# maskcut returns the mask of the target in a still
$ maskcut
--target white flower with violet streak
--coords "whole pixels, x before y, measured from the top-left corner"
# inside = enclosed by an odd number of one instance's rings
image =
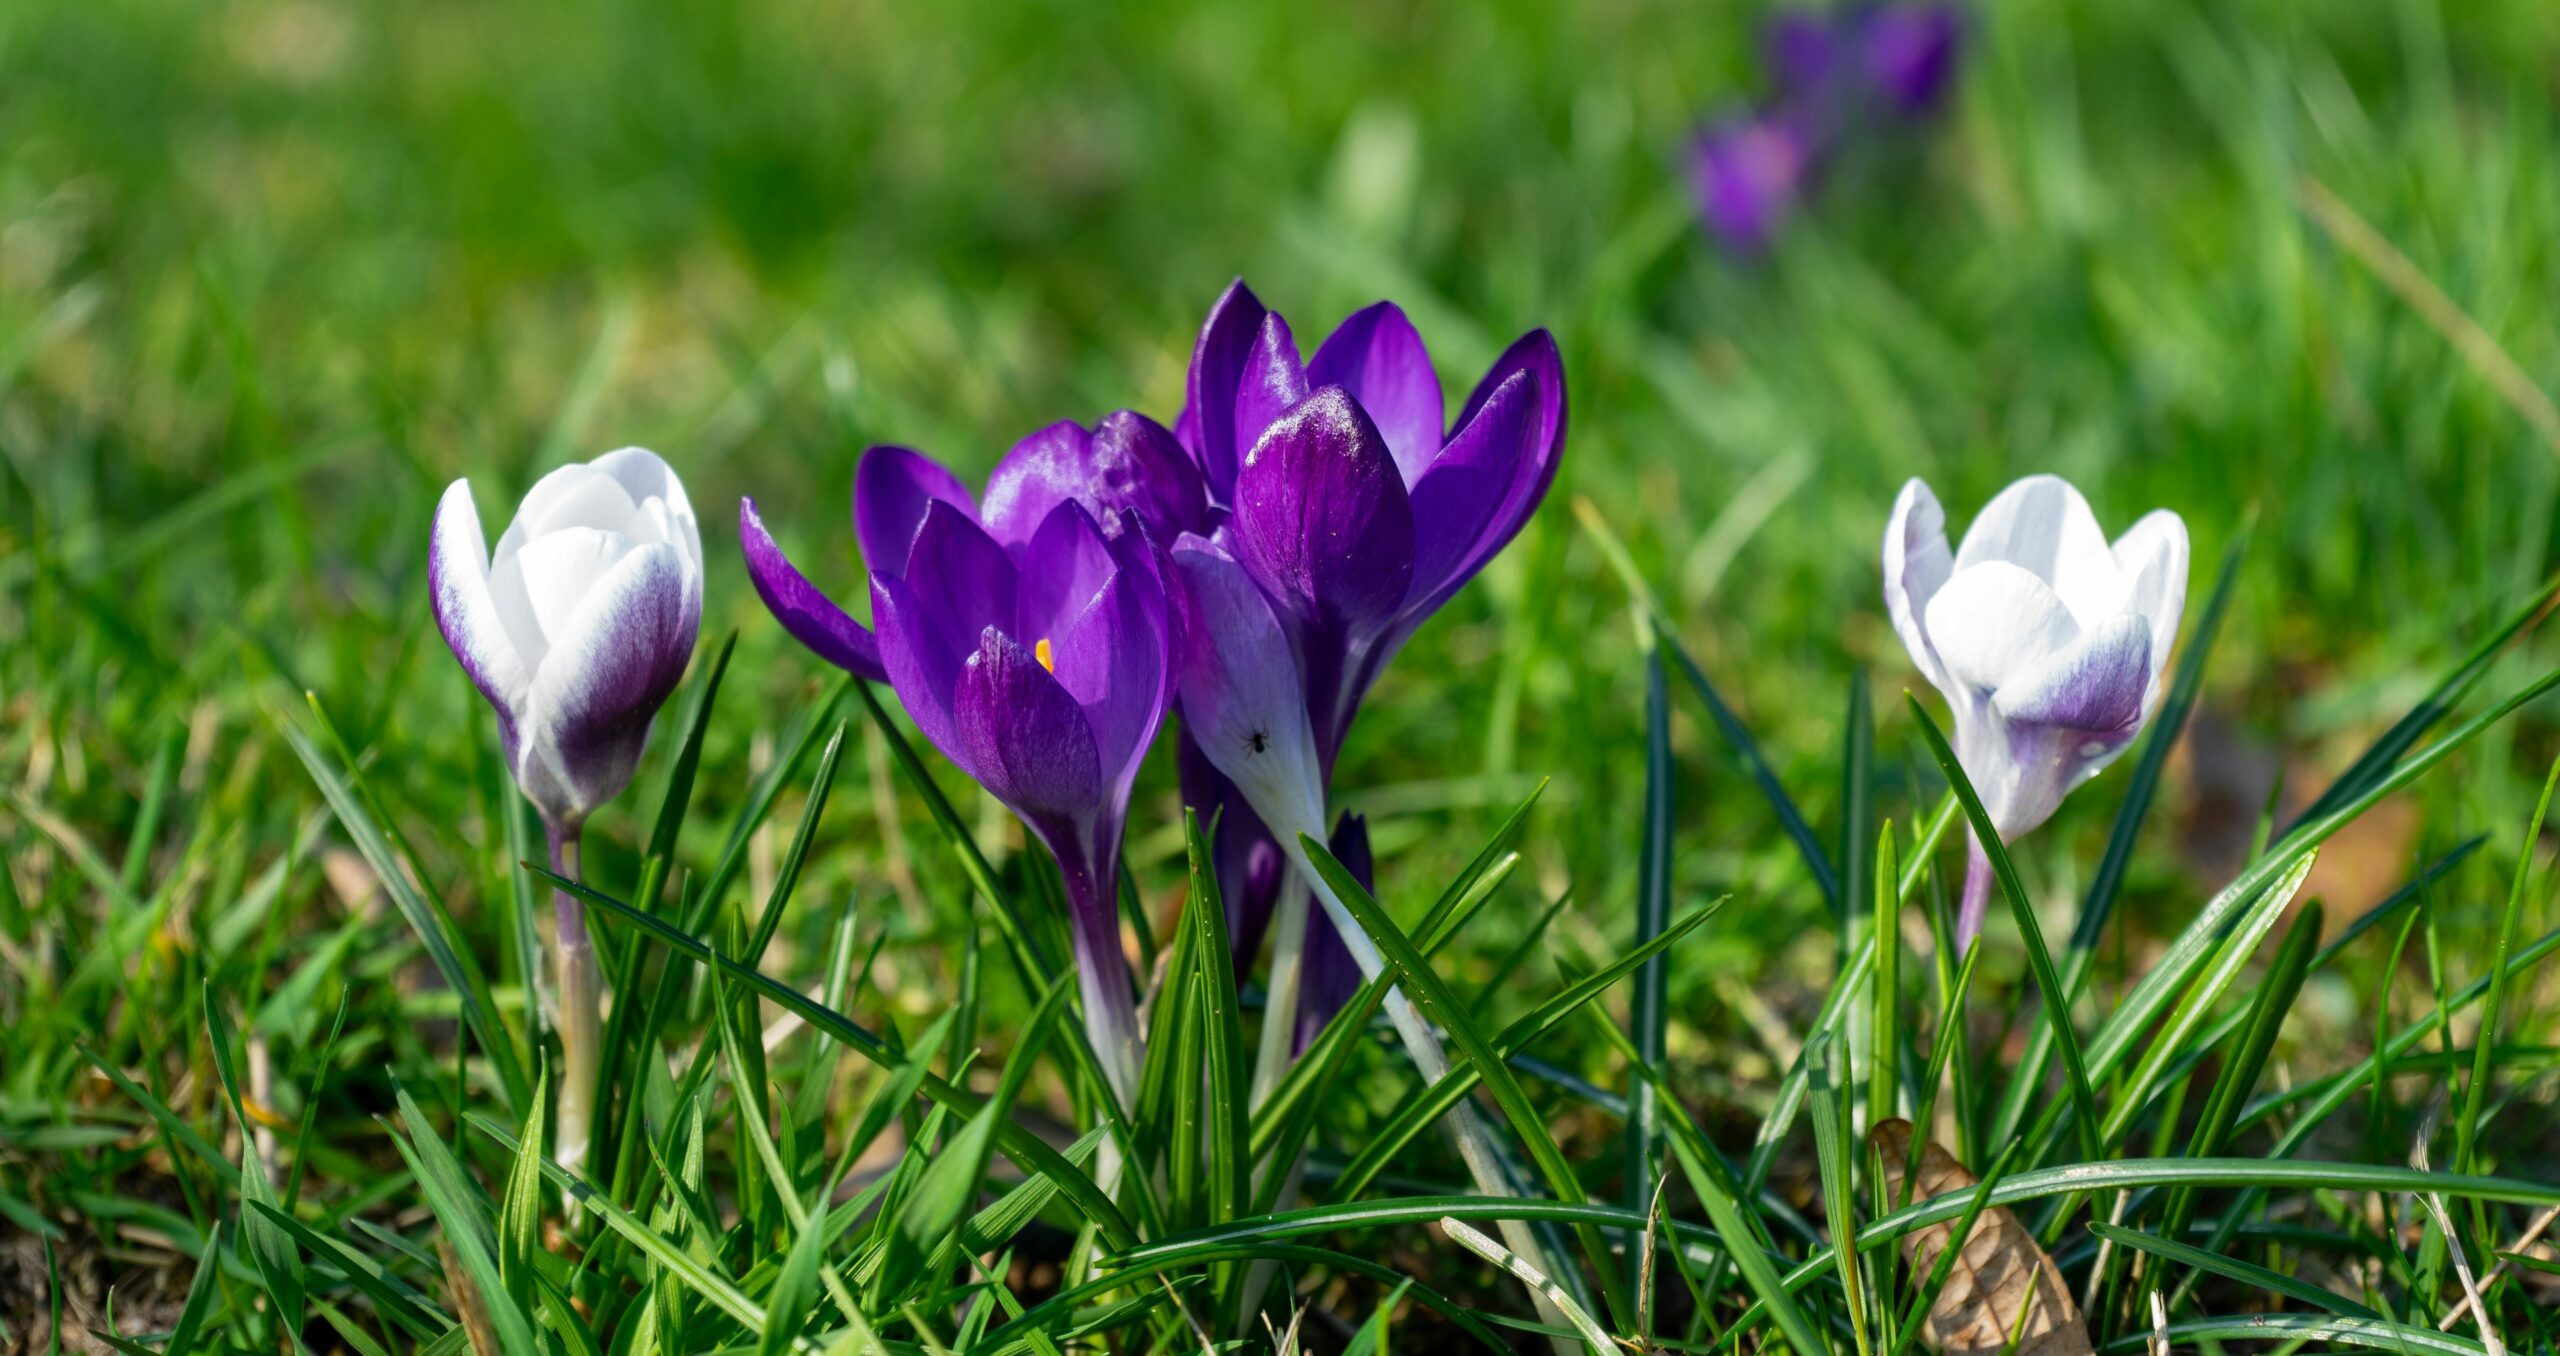
[[[2043,824],[2071,789],[2093,777],[2130,746],[2159,699],[2163,671],[2178,630],[2187,584],[2189,545],[2183,520],[2168,509],[2149,513],[2110,545],[2082,494],[2060,478],[2041,474],[2014,482],[1985,507],[1951,555],[1941,505],[1916,477],[1903,487],[1882,541],[1884,592],[1891,618],[1915,664],[1953,707],[1958,757],[2004,843]],[[1956,941],[1967,946],[1981,928],[1991,886],[1988,862],[1978,843],[1973,849]]]
[[[537,482],[491,553],[466,479],[451,484],[437,509],[430,544],[430,589],[439,626],[454,655],[499,716],[505,755],[519,788],[543,817],[553,872],[574,880],[579,874],[579,836],[590,812],[628,787],[656,713],[684,673],[697,640],[703,593],[703,557],[696,518],[677,476],[657,454],[635,446],[556,469]],[[580,900],[563,890],[554,897],[555,1011],[561,1043],[556,1158],[574,1174],[584,1170],[601,1052],[601,977]]]
[[[696,643],[703,596],[703,554],[696,520],[679,479],[661,458],[644,448],[627,448],[547,473],[531,490],[491,553],[466,479],[449,486],[436,513],[430,555],[430,583],[438,625],[457,659],[499,715],[507,759],[518,785],[555,831],[570,830],[628,786],[655,713],[680,680]]]

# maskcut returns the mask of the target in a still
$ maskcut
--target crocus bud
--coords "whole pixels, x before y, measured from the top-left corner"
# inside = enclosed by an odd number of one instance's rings
[[[2156,703],[2183,607],[2188,567],[2187,530],[2175,512],[2155,510],[2110,544],[2078,490],[2046,474],[2016,481],[1984,508],[1954,554],[1948,548],[1943,510],[1926,485],[1914,478],[1902,490],[1883,540],[1884,593],[1892,619],[1916,666],[1953,707],[1959,759],[2004,843],[2044,823],[2071,789],[2095,776],[2132,743]],[[1991,885],[1987,862],[1977,844],[1958,924],[1959,947],[1979,933]]]
[[[697,523],[679,479],[661,458],[644,448],[624,448],[590,462],[559,467],[537,482],[491,553],[466,479],[453,482],[441,500],[432,531],[429,575],[435,613],[445,641],[499,717],[506,756],[518,786],[555,830],[573,827],[629,785],[654,715],[681,678],[696,643],[703,595],[703,559]]]
[[[430,544],[430,589],[440,630],[464,670],[498,713],[505,756],[519,788],[543,816],[554,872],[578,876],[580,831],[589,813],[624,790],[634,774],[656,712],[681,678],[697,640],[703,593],[703,560],[697,523],[679,479],[661,458],[646,449],[624,448],[587,463],[558,467],[533,486],[491,554],[466,480],[450,485],[437,511]],[[554,895],[554,1010],[562,1045],[556,1138],[558,1161],[573,1173],[584,1170],[600,1059],[602,981],[579,899],[563,891]]]

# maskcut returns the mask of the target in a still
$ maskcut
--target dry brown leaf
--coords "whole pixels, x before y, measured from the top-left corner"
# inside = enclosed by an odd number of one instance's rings
[[[1929,1344],[1951,1356],[2001,1356],[2014,1332],[2019,1333],[2015,1356],[2091,1356],[2093,1349],[2087,1328],[2054,1263],[2012,1212],[1996,1205],[1982,1210],[1927,1318]],[[1916,1188],[1906,1192],[1904,1181],[1915,1133],[1909,1121],[1897,1119],[1877,1124],[1869,1138],[1881,1157],[1889,1199],[1897,1205],[1975,1188],[1979,1180],[1934,1141],[1922,1144]],[[1906,1234],[1902,1244],[1914,1277],[1925,1279],[1953,1238],[1956,1222],[1952,1219]]]

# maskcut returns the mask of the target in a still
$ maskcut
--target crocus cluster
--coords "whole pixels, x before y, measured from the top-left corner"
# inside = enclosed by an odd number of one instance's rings
[[[1759,253],[1804,202],[1824,168],[1846,150],[1929,116],[1943,103],[1953,75],[1961,25],[1957,9],[1943,4],[1872,5],[1828,14],[1795,9],[1778,15],[1767,30],[1763,54],[1772,90],[1762,104],[1707,124],[1687,147],[1687,170],[1704,224],[1717,239],[1740,254]]]
[[[2183,612],[2190,550],[2183,520],[2168,509],[2150,512],[2110,544],[2083,495],[2057,476],[2041,475],[2018,480],[1987,504],[1951,553],[1942,508],[1926,484],[1914,478],[1902,489],[1883,538],[1882,567],[1887,610],[1915,665],[1953,707],[1958,759],[2004,843],[2045,823],[2071,789],[2097,775],[2132,743],[2159,700],[2162,676]],[[1962,948],[1980,933],[1992,884],[1988,858],[1978,841],[1972,848],[1955,941]]]

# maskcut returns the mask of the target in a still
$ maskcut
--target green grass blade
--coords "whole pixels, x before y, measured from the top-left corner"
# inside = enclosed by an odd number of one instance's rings
[[[1326,849],[1309,835],[1300,835],[1308,859],[1395,969],[1399,984],[1407,985],[1422,1016],[1448,1033],[1452,1044],[1475,1066],[1485,1086],[1526,1147],[1548,1188],[1562,1202],[1577,1203],[1587,1199],[1578,1178],[1523,1088],[1449,988],[1378,903]],[[1611,1314],[1624,1326],[1633,1312],[1607,1246],[1596,1227],[1580,1226],[1576,1229],[1584,1256],[1599,1275]]]
[[[2329,1290],[2224,1254],[2160,1236],[2093,1220],[2085,1227],[2104,1240],[2238,1282],[2249,1290],[2283,1296],[2343,1317],[2381,1318],[2373,1309]]]
[[[678,956],[718,971],[755,989],[760,996],[792,1012],[881,1067],[894,1070],[905,1060],[877,1035],[797,990],[734,960],[658,918],[647,915],[595,889],[536,868],[546,883],[568,890],[616,920],[633,925]],[[998,1144],[1024,1171],[1050,1176],[1116,1247],[1135,1239],[1129,1220],[1091,1180],[1030,1131],[1008,1123],[998,1131]],[[923,1094],[963,1115],[973,1114],[983,1105],[982,1100],[928,1073],[918,1081]]]
[[[2473,1065],[2457,1119],[2456,1148],[2452,1166],[2458,1173],[2474,1169],[2478,1127],[2494,1081],[2493,1049],[2508,986],[2507,964],[2514,953],[2528,884],[2555,788],[2560,788],[2560,760],[2555,760],[2542,790],[2519,853],[2510,893],[2491,949],[2487,991],[2483,1001]]]
[[[1003,1068],[996,1091],[928,1167],[887,1233],[887,1244],[876,1292],[892,1306],[924,1278],[924,1263],[972,1207],[998,1132],[1009,1123],[1012,1109],[1074,985],[1063,979],[1054,983],[1022,1027],[1021,1038]]]
[[[2099,1157],[2095,1099],[2077,1036],[2071,1029],[2068,994],[2057,975],[2032,908],[2001,838],[1951,746],[1916,696],[1905,696],[1923,737],[1962,806],[1974,834],[1988,858],[2020,932],[2040,994],[2047,1023],[2054,1030],[2063,1061],[2084,1159]]]
[[[1629,974],[1654,961],[1721,910],[1721,901],[1693,911],[1639,947],[1592,974],[1578,980],[1496,1034],[1491,1043],[1495,1054],[1507,1061],[1534,1043],[1538,1038]],[[1476,1066],[1469,1062],[1452,1068],[1447,1075],[1401,1108],[1393,1120],[1372,1135],[1357,1157],[1338,1174],[1331,1189],[1334,1200],[1351,1200],[1375,1180],[1389,1163],[1482,1080]]]
[[[1648,647],[1645,663],[1646,685],[1645,792],[1639,851],[1639,872],[1634,942],[1639,949],[1663,933],[1671,917],[1674,768],[1671,746],[1666,668],[1658,647]],[[1624,1190],[1628,1208],[1643,1210],[1654,1189],[1660,1128],[1655,1089],[1649,1081],[1640,1079],[1628,1090],[1629,1115],[1624,1130]],[[1665,1058],[1668,1017],[1668,957],[1657,951],[1638,968],[1630,997],[1629,1033],[1641,1060],[1658,1067]]]

